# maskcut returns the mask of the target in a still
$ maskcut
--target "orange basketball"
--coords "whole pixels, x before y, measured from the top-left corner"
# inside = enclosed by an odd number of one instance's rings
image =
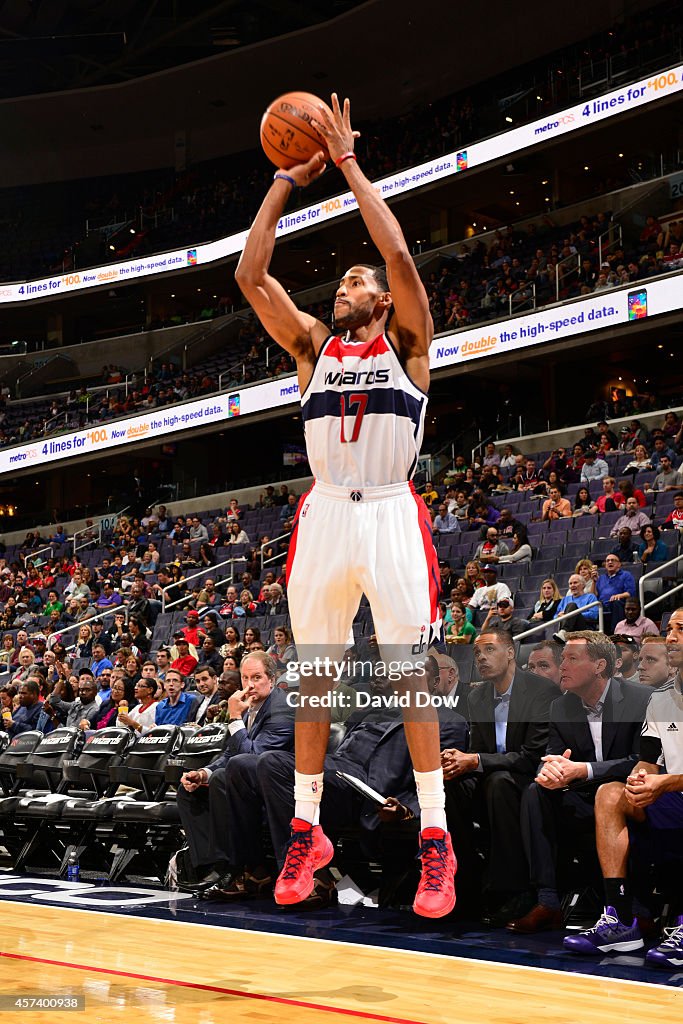
[[[261,120],[260,137],[265,154],[277,167],[286,169],[308,161],[317,152],[322,150],[328,160],[329,158],[325,141],[311,121],[319,119],[321,108],[326,108],[326,104],[313,94],[302,92],[292,92],[281,95],[269,105]]]

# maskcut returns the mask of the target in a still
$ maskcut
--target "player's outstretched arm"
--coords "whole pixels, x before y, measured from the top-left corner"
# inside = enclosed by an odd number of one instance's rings
[[[313,362],[319,348],[329,333],[325,325],[312,316],[299,310],[280,283],[268,271],[274,249],[277,225],[284,211],[292,186],[287,179],[276,177],[263,202],[249,232],[235,275],[236,282],[270,336],[299,362]],[[293,179],[298,187],[304,187],[322,174],[325,168],[325,160],[321,151],[306,163],[278,173]]]
[[[339,166],[357,200],[361,214],[370,234],[386,265],[395,313],[392,329],[397,331],[402,348],[412,356],[427,356],[433,335],[433,327],[427,295],[408,248],[400,225],[389,208],[362,171],[355,159],[347,158]],[[342,110],[337,95],[332,94],[332,114],[323,108],[318,126],[326,141],[332,160],[336,162],[354,150],[354,143],[358,133],[353,131],[350,122],[350,101],[345,98]]]

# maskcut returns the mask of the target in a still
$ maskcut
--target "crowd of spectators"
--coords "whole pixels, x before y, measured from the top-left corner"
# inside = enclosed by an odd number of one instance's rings
[[[598,784],[619,784],[620,798],[636,768],[648,774],[656,742],[637,750],[644,720],[657,743],[659,718],[648,717],[649,695],[669,692],[678,667],[674,647],[683,628],[683,611],[644,613],[637,596],[635,570],[669,555],[657,546],[667,534],[677,543],[683,526],[683,486],[679,474],[683,427],[675,414],[667,412],[660,427],[647,431],[637,419],[616,436],[606,421],[586,430],[572,447],[532,456],[488,443],[473,464],[460,454],[438,486],[428,481],[421,494],[432,519],[442,581],[443,644],[430,652],[431,692],[460,701],[440,722],[448,815],[465,884],[460,912],[521,934],[562,927],[565,886],[560,854],[564,826],[573,827],[571,800],[553,794],[557,777],[596,780],[580,797],[585,831],[606,828]],[[280,712],[292,685],[284,670],[298,658],[290,630],[283,568],[298,498],[284,485],[265,488],[254,509],[241,508],[238,500],[206,514],[173,515],[164,505],[119,520],[107,545],[98,547],[95,532],[80,557],[73,555],[62,527],[46,538],[31,530],[23,544],[0,559],[0,666],[7,670],[0,693],[3,726],[12,738],[33,727],[46,733],[66,724],[89,736],[113,724],[143,736],[159,725],[227,724],[231,736],[220,759],[182,779],[176,796],[192,859],[192,887],[206,883],[223,899],[243,899],[269,891],[272,876],[252,818],[266,813],[278,862],[285,854],[293,737],[292,718]],[[372,781],[371,764],[384,765],[377,734],[361,756],[351,739],[365,718],[354,704],[356,692],[382,693],[387,681],[367,676],[341,681],[350,704],[334,718],[350,742],[339,746],[335,764]],[[565,713],[596,704],[627,700],[630,707],[614,750],[592,746]],[[529,706],[502,743],[492,743],[481,723],[483,695],[512,684]],[[642,924],[629,923],[630,894],[619,900],[610,881],[617,871],[606,876],[606,903],[619,928],[635,927],[637,944],[662,909],[651,892],[635,907]],[[237,767],[252,770],[250,808],[230,796],[229,814],[239,816],[229,840],[216,843],[211,816],[228,813],[215,787],[229,788]],[[407,823],[418,813],[408,768],[405,780],[386,781],[392,800],[380,820]],[[377,655],[370,610],[362,601],[354,628],[356,656]],[[336,802],[332,785],[327,804],[335,828],[356,825],[363,805]],[[329,904],[334,886],[318,883],[310,906]],[[365,840],[371,856],[387,859],[374,842],[381,834],[372,823]],[[556,798],[558,816],[550,834],[538,824]],[[49,559],[32,554],[50,541],[62,553]],[[522,633],[538,623],[547,629],[514,647]],[[383,716],[375,728],[406,743]],[[227,576],[221,563],[232,556],[240,560]],[[604,609],[604,633],[600,631],[595,599]],[[562,553],[571,553],[571,570],[564,572]],[[410,765],[398,749],[392,763]],[[564,611],[573,618],[553,624]]]
[[[556,227],[549,216],[521,231],[511,226],[504,230],[496,230],[486,242],[481,237],[474,243],[463,243],[455,256],[443,259],[438,270],[431,272],[425,282],[436,332],[451,330],[484,320],[502,317],[552,303],[608,290],[616,287],[644,281],[651,277],[683,267],[683,221],[672,222],[663,227],[655,217],[650,216],[640,236],[619,245],[608,245],[600,258],[599,238],[614,228],[609,211],[596,214],[585,213],[574,225]]]
[[[683,526],[683,423],[671,411],[649,432],[637,419],[614,434],[605,420],[586,430],[570,449],[558,448],[539,457],[527,456],[507,444],[500,452],[491,441],[483,448],[476,462],[469,464],[464,455],[457,455],[438,488],[429,480],[421,494],[430,511],[441,568],[444,600],[442,607],[447,643],[472,644],[478,632],[493,623],[517,636],[533,626],[598,600],[603,601],[606,626],[618,633],[635,607],[641,616],[632,567],[640,566],[641,573],[669,560],[677,551],[679,532]],[[563,565],[565,593],[560,592],[556,579],[538,577],[536,595],[525,586],[513,595],[511,579],[519,586],[520,573],[533,578],[536,563],[548,568],[551,554]],[[598,628],[598,612],[596,606],[568,622],[567,628]]]
[[[297,688],[285,670],[298,657],[286,621],[286,589],[270,572],[257,582],[249,568],[221,594],[210,576],[195,589],[183,584],[182,571],[190,556],[228,529],[245,532],[240,507],[235,500],[208,525],[199,516],[172,517],[166,509],[147,510],[141,521],[122,520],[108,550],[94,550],[94,570],[67,556],[53,565],[32,559],[26,547],[14,566],[1,565],[5,602],[15,616],[0,651],[10,681],[0,690],[3,727],[11,736],[69,725],[90,736],[113,724],[142,736],[159,725],[228,723],[230,737],[222,755],[205,768],[184,772],[176,800],[188,844],[191,872],[180,884],[215,898],[242,900],[267,895],[273,879],[262,844],[261,818],[265,812],[277,861],[283,863],[290,810],[285,790],[293,768],[293,721],[287,697]],[[460,864],[461,915],[520,935],[562,928],[567,885],[563,871],[581,850],[568,836],[579,812],[583,837],[607,828],[604,784],[623,802],[630,787],[651,786],[651,804],[667,791],[641,779],[652,772],[665,742],[667,760],[662,784],[680,791],[676,739],[662,735],[673,714],[657,708],[680,683],[682,608],[661,622],[667,640],[632,597],[609,639],[593,624],[514,649],[514,600],[508,587],[486,573],[501,558],[496,538],[487,529],[478,562],[472,561],[454,587],[460,596],[446,606],[445,648],[431,648],[427,660],[431,693],[447,702],[439,719],[447,812]],[[390,872],[404,871],[400,846],[382,844],[382,823],[408,827],[418,812],[404,737],[390,712],[375,717],[369,733],[359,694],[386,694],[386,680],[366,670],[338,684],[346,700],[333,718],[346,736],[326,763],[326,828],[335,836],[347,827],[361,827],[366,851]],[[632,884],[625,867],[609,872],[602,859],[608,928],[632,932],[633,950],[658,933],[657,920],[667,892],[639,885],[633,924]],[[369,815],[361,801],[340,800],[333,783],[337,768],[394,785],[379,818]],[[602,917],[595,928],[568,936],[565,947],[586,954],[614,950]],[[500,719],[479,706],[489,690],[508,693],[513,685],[517,695],[500,740]],[[570,597],[581,610],[579,590],[612,577],[608,554],[604,578],[590,562],[570,578]],[[154,603],[169,580],[182,598],[181,617],[172,628]],[[564,602],[553,579],[545,580],[535,618],[542,621]],[[293,496],[267,487],[257,512],[290,508]],[[374,637],[358,638],[353,656],[380,665]],[[603,711],[624,700],[615,736],[602,732]],[[329,905],[335,886],[319,879],[308,906]],[[673,967],[664,939],[647,955],[650,966]],[[35,634],[29,617],[49,608],[50,623]],[[263,638],[268,605],[276,608],[270,646]],[[229,811],[230,829],[213,829],[210,822]],[[595,884],[588,865],[579,857],[580,879]],[[389,782],[385,742],[396,743]],[[229,788],[253,770],[249,791]],[[467,600],[470,583],[487,601]],[[62,623],[77,625],[70,646]],[[112,612],[102,623],[94,617],[100,607]],[[175,558],[160,566],[162,549]],[[466,611],[476,611],[476,626],[468,621]],[[39,609],[43,584],[51,587]],[[455,582],[443,573],[444,589]],[[581,732],[584,714],[591,726]],[[238,798],[248,791],[249,805]]]

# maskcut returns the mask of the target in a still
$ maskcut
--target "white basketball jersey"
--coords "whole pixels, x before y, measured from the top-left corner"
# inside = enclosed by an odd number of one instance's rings
[[[335,336],[328,338],[320,351],[311,380],[301,400],[302,413],[309,464],[316,479],[329,484],[352,487],[378,487],[407,481],[413,476],[421,446],[428,397],[409,378],[387,336],[382,334],[369,342],[347,341]]]

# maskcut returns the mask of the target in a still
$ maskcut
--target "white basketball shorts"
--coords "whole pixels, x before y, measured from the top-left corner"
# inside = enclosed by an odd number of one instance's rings
[[[315,482],[311,490],[300,498],[293,528],[286,568],[288,601],[295,643],[301,657],[305,657],[303,648],[325,648],[335,652],[344,651],[361,597],[365,593],[370,604],[378,642],[385,652],[387,646],[424,657],[433,631],[440,627],[439,597],[440,581],[437,556],[432,539],[432,524],[428,510],[411,483],[356,489]]]

